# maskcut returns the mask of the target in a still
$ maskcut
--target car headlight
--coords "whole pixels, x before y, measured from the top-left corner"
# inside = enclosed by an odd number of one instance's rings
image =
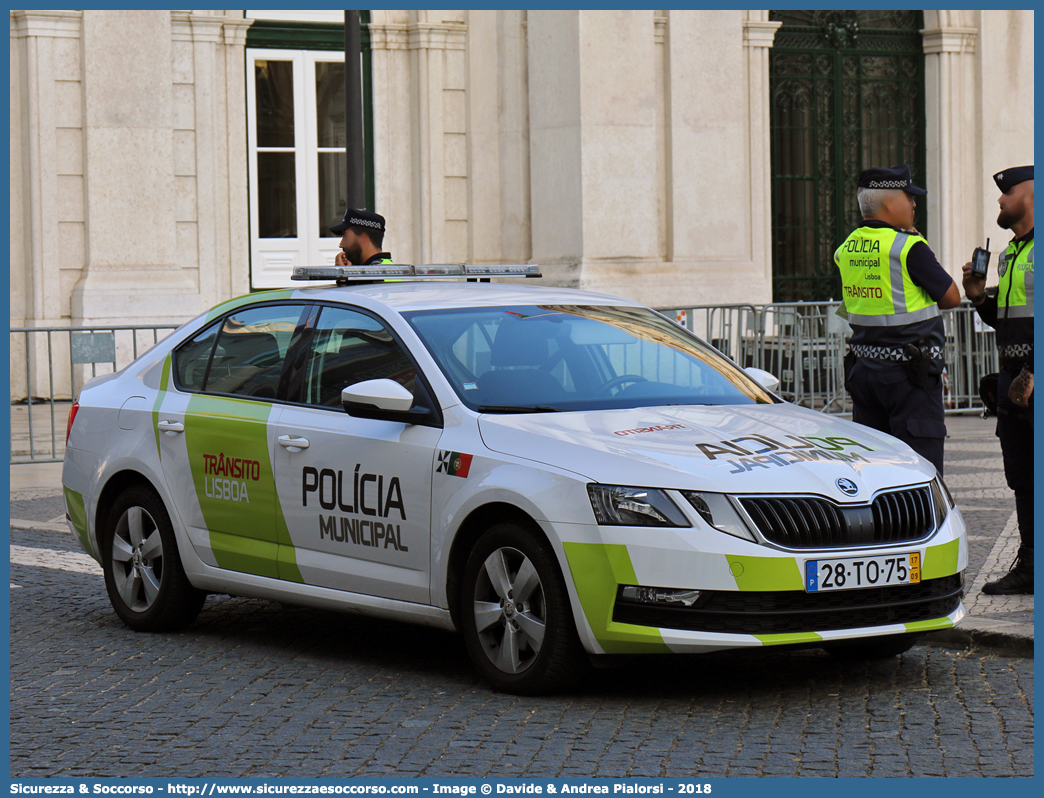
[[[687,527],[692,526],[669,497],[661,490],[648,488],[590,484],[588,488],[589,497],[598,525]]]
[[[758,542],[756,538],[726,495],[718,493],[686,491],[681,492],[685,498],[709,525],[720,531],[753,542]]]
[[[931,484],[931,490],[936,510],[937,520],[937,524],[941,525],[947,516],[950,509],[956,507],[956,503],[945,484],[941,476],[937,475]]]

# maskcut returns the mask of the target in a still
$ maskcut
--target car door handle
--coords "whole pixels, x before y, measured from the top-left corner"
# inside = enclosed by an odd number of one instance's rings
[[[296,437],[289,435],[277,436],[277,442],[281,445],[291,450],[299,450],[309,448],[309,441],[302,437]]]
[[[166,433],[175,434],[184,432],[184,424],[176,421],[161,420],[156,424],[159,430]]]

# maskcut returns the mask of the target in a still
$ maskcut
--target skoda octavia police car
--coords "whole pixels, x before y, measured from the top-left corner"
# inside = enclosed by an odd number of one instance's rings
[[[626,299],[582,291],[475,280],[492,272],[522,277],[536,268],[377,266],[297,269],[297,279],[341,277],[340,283],[248,295],[225,303],[187,324],[122,371],[90,381],[72,409],[63,477],[70,524],[86,552],[101,562],[112,607],[128,627],[154,631],[178,629],[194,621],[208,591],[356,612],[461,631],[478,671],[499,690],[536,694],[565,687],[598,655],[710,651],[785,644],[818,645],[850,657],[893,655],[909,648],[917,634],[959,623],[967,547],[964,520],[933,467],[894,437],[785,402],[712,347],[655,311]],[[471,280],[434,280],[452,273]]]

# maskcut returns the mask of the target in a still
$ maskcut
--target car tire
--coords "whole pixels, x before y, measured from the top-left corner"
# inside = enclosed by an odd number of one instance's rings
[[[171,521],[160,497],[151,487],[135,486],[123,491],[109,511],[101,537],[102,563],[106,587],[112,606],[122,621],[134,631],[155,632],[174,631],[186,627],[197,619],[207,594],[195,588],[188,581],[181,562]]]
[[[850,640],[834,641],[822,647],[837,659],[850,662],[875,660],[889,658],[905,653],[918,642],[919,636],[915,634],[897,634]]]
[[[469,556],[463,572],[460,609],[463,632],[471,658],[483,677],[498,691],[521,695],[541,695],[565,690],[575,685],[586,671],[589,664],[577,634],[567,590],[553,550],[542,536],[514,523],[500,523],[487,530],[480,538]]]

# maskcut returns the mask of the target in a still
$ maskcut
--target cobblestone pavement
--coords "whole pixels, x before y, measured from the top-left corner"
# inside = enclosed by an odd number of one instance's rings
[[[1034,596],[988,596],[980,593],[984,583],[1002,577],[1014,561],[1019,542],[1013,495],[1005,481],[999,443],[995,434],[996,418],[982,419],[975,415],[957,415],[946,418],[949,435],[945,448],[945,481],[960,509],[968,527],[969,565],[965,573],[967,617],[961,626],[941,636],[951,642],[976,645],[981,648],[1033,655]]]
[[[1033,774],[1033,660],[921,645],[899,658],[873,663],[843,664],[817,650],[658,658],[595,673],[583,691],[562,698],[526,699],[493,693],[475,677],[460,637],[436,630],[251,600],[209,597],[200,621],[181,634],[139,635],[124,627],[110,609],[99,573],[53,568],[75,545],[70,535],[13,529],[12,545],[41,552],[27,565],[20,550],[11,555],[11,777],[542,776],[718,777],[729,776],[1029,776]]]
[[[839,662],[817,650],[750,652],[650,659],[595,673],[580,693],[549,699],[526,699],[492,693],[474,674],[460,637],[436,630],[257,601],[211,596],[198,623],[179,635],[138,635],[125,628],[110,609],[98,567],[80,551],[64,525],[57,467],[19,466],[12,468],[11,597],[11,773],[13,777],[514,776],[714,777],[733,776],[1033,776],[1033,660],[1008,654],[1032,652],[1033,597],[981,597],[981,584],[1008,569],[1018,539],[992,422],[962,415],[948,419],[946,480],[969,526],[968,619],[947,641],[965,647],[919,646],[895,660],[855,664]]]

